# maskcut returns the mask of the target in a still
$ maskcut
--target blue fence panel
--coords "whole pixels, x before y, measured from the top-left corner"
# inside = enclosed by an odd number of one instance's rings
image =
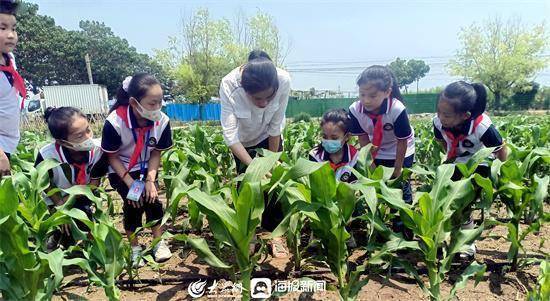
[[[209,103],[205,104],[168,104],[165,109],[166,114],[168,115],[171,120],[180,121],[212,120],[220,120],[221,112],[221,105],[218,103]]]
[[[221,112],[221,105],[218,103],[208,103],[203,105],[202,104],[203,112],[202,119],[205,120],[220,120]]]

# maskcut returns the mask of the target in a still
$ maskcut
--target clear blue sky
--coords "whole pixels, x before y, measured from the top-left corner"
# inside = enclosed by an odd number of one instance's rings
[[[214,18],[233,18],[239,9],[252,16],[259,9],[272,15],[283,37],[291,42],[290,51],[285,64],[293,76],[293,89],[340,89],[344,91],[354,91],[356,77],[363,67],[373,64],[386,64],[398,57],[423,59],[430,64],[431,71],[420,83],[421,88],[442,86],[454,79],[447,74],[444,66],[459,46],[457,35],[461,28],[491,17],[520,17],[526,25],[550,21],[550,0],[526,1],[519,0],[439,1],[434,0],[424,1],[388,0],[384,1],[307,1],[303,0],[293,1],[286,0],[274,1],[230,1],[122,0],[77,0],[71,1],[53,0],[35,1],[40,7],[39,13],[55,18],[57,24],[69,29],[78,29],[78,22],[84,19],[101,21],[113,29],[116,34],[125,38],[141,52],[152,54],[154,48],[167,48],[169,36],[177,35],[181,17],[191,15],[196,8],[207,7]],[[309,69],[321,67],[357,67],[341,73],[317,73],[299,72],[295,69]],[[550,85],[550,70],[546,69],[536,80],[545,85]]]

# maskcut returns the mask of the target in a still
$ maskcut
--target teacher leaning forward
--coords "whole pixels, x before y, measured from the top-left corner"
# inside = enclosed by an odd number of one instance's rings
[[[290,89],[290,76],[286,71],[276,68],[270,57],[263,51],[256,50],[251,52],[245,65],[236,68],[223,78],[220,86],[221,110],[221,122],[224,139],[234,156],[238,174],[243,173],[256,155],[255,149],[261,148],[276,152],[282,151],[282,137],[281,133],[285,123],[285,115]],[[283,218],[283,213],[280,203],[267,202],[262,219],[262,228],[272,232]],[[288,253],[281,238],[271,240],[273,256],[277,258],[287,257]]]

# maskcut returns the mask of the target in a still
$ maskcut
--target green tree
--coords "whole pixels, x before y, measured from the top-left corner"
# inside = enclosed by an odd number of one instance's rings
[[[86,42],[86,51],[91,57],[91,65],[94,82],[105,85],[111,93],[116,91],[125,77],[137,72],[146,72],[155,75],[162,83],[165,78],[161,66],[153,61],[145,54],[138,53],[136,49],[128,43],[128,41],[115,35],[112,30],[103,23],[95,21],[87,21],[80,21],[81,34]]]
[[[430,67],[424,62],[425,61],[412,59],[407,62],[407,66],[409,67],[409,72],[410,72],[409,76],[415,81],[416,81],[417,87],[417,94],[419,90],[418,87],[419,80],[425,76],[430,70]]]
[[[170,46],[166,49],[155,49],[155,60],[162,65],[162,69],[174,81],[173,93],[178,96],[183,96],[186,102],[197,103],[205,103],[218,94],[218,89],[221,78],[234,68],[244,63],[250,50],[255,49],[261,49],[269,53],[276,64],[281,64],[286,56],[287,49],[281,38],[273,19],[270,15],[260,12],[249,18],[241,11],[232,22],[226,19],[213,19],[207,9],[199,9],[191,17],[182,19],[182,30],[180,35],[176,37],[171,37]]]
[[[511,19],[504,23],[500,18],[495,18],[485,22],[481,25],[475,23],[464,29],[458,34],[463,46],[457,52],[454,59],[450,60],[448,67],[452,75],[458,75],[472,81],[479,81],[485,84],[494,96],[493,109],[500,110],[503,96],[509,96],[515,91],[525,89],[532,78],[548,65],[548,58],[541,55],[548,49],[549,39],[544,23],[529,28],[522,24],[519,19]]]
[[[148,56],[140,53],[125,40],[115,35],[109,27],[102,23],[94,21],[80,21],[80,31],[70,31],[56,25],[53,18],[38,14],[39,7],[35,4],[23,2],[18,15],[18,33],[20,38],[15,54],[23,76],[37,85],[60,84],[81,84],[88,83],[88,79],[84,57],[86,53],[90,55],[94,82],[106,86],[112,95],[120,85],[124,77],[139,71],[152,73],[163,83],[167,83],[167,77],[162,67]]]
[[[387,66],[391,69],[395,76],[397,81],[397,84],[400,89],[403,88],[405,89],[405,94],[409,88],[407,86],[412,83],[416,79],[411,76],[411,69],[406,60],[398,57],[395,61],[392,62]]]
[[[528,88],[522,89],[519,91],[515,92],[513,96],[511,97],[510,102],[507,106],[515,110],[526,110],[530,108],[534,102],[537,95],[540,89],[540,84],[536,82],[529,82]]]
[[[87,81],[84,57],[80,56],[85,50],[85,42],[82,36],[76,31],[68,31],[56,25],[54,19],[47,16],[38,15],[38,5],[30,3],[23,2],[18,14],[18,26],[19,42],[15,51],[16,59],[21,70],[22,76],[36,84],[41,85],[56,81],[60,83],[79,83]]]

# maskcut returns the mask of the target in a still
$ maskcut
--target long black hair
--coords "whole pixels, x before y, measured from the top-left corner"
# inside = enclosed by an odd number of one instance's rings
[[[380,65],[372,65],[364,70],[359,76],[357,80],[357,85],[359,86],[367,84],[371,84],[375,86],[379,91],[388,91],[391,87],[391,92],[390,96],[392,99],[395,98],[401,101],[404,100],[400,92],[398,84],[394,74],[388,67]]]
[[[483,114],[486,108],[487,100],[487,91],[483,84],[479,83],[473,83],[471,84],[464,81],[457,81],[446,86],[439,96],[439,102],[443,99],[449,102],[457,113],[465,113],[469,112],[471,114],[471,118],[475,118]]]
[[[19,2],[15,0],[0,0],[0,14],[16,15],[19,6]]]
[[[261,50],[254,50],[249,54],[248,61],[243,67],[241,81],[241,85],[247,94],[255,94],[272,88],[274,92],[278,90],[279,84],[278,76],[276,67],[267,53]]]
[[[66,140],[69,134],[69,130],[73,121],[74,117],[79,117],[86,118],[86,116],[80,109],[73,107],[62,107],[56,108],[52,107],[48,107],[45,111],[44,118],[48,126],[49,131],[54,139]]]
[[[121,86],[118,91],[116,97],[116,101],[111,108],[110,111],[111,112],[117,109],[118,107],[128,105],[130,97],[133,97],[139,101],[146,95],[148,91],[151,87],[156,85],[160,85],[160,83],[154,76],[147,73],[138,73],[133,75],[131,80],[128,86],[127,91]]]

